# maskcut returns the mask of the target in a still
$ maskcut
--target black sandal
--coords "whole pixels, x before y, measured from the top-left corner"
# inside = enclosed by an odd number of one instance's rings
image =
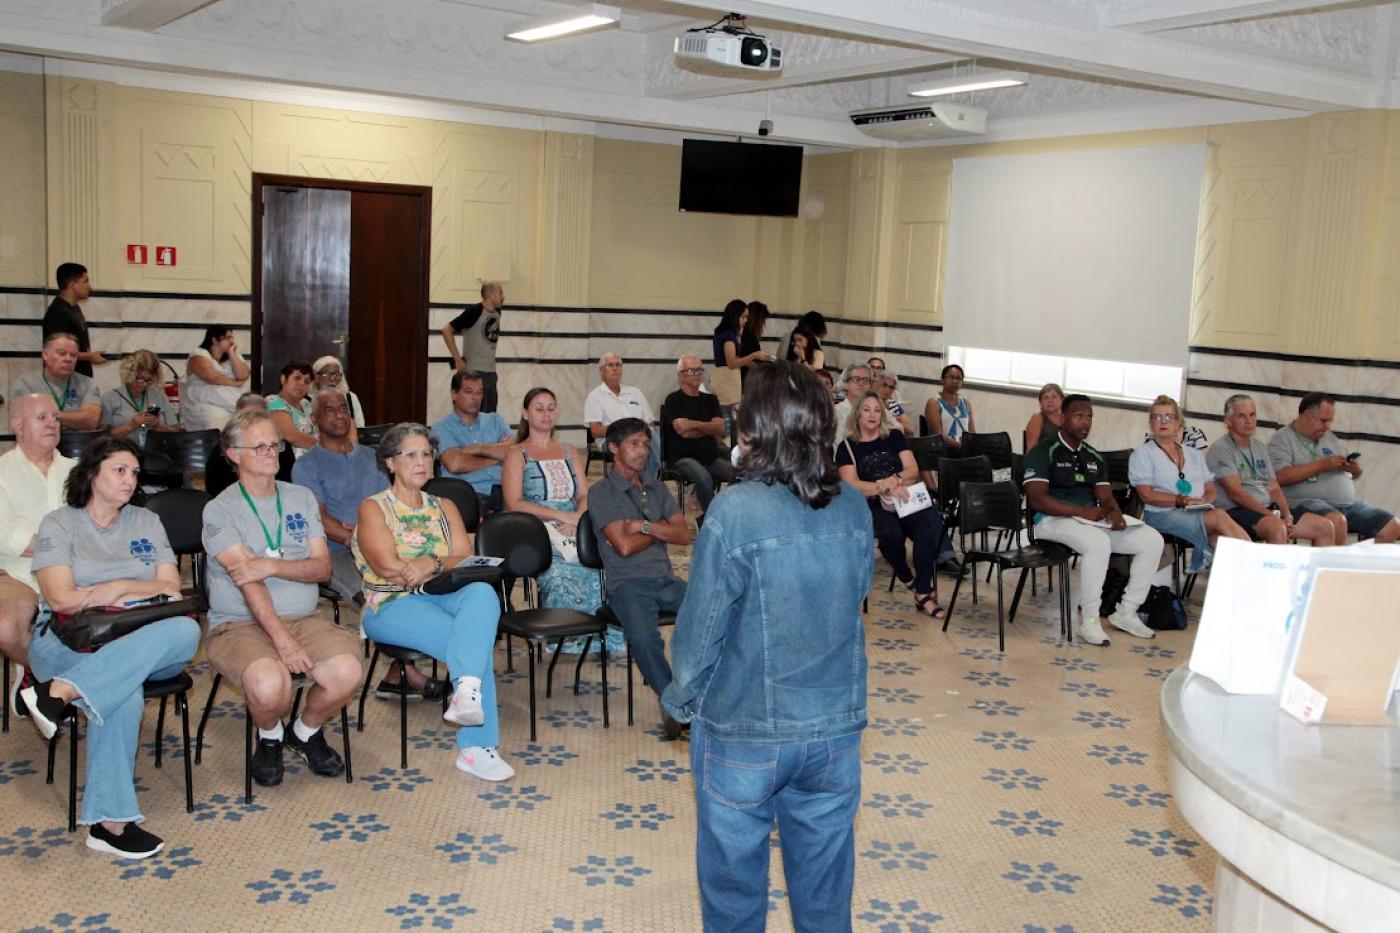
[[[939,620],[945,617],[945,611],[937,602],[936,593],[928,593],[926,594],[918,594],[915,598],[915,603],[917,611],[935,620]],[[931,612],[927,608],[931,603],[933,607]]]

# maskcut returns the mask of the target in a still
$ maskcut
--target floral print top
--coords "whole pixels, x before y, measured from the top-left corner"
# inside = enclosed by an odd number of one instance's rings
[[[383,511],[386,524],[395,541],[398,555],[405,560],[424,556],[446,558],[451,552],[451,529],[436,497],[423,492],[423,506],[417,509],[409,508],[395,498],[391,490],[386,490],[370,497]],[[360,550],[358,532],[352,539],[352,550],[358,570],[362,578],[367,609],[375,610],[408,592],[401,584],[388,581],[376,574]]]

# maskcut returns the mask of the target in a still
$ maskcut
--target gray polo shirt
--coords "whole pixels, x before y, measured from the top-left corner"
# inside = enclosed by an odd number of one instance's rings
[[[204,510],[202,541],[208,557],[209,605],[208,621],[211,629],[227,622],[252,619],[252,615],[241,593],[216,556],[236,544],[244,544],[255,556],[262,557],[268,545],[263,528],[276,541],[280,527],[283,558],[291,561],[309,558],[311,541],[325,538],[317,501],[309,489],[279,481],[275,484],[281,498],[282,518],[279,526],[277,496],[251,498],[257,510],[256,516],[244,499],[241,485],[236,482],[207,504]],[[308,615],[316,609],[319,585],[269,577],[265,582],[278,616],[288,618]]]
[[[16,399],[24,395],[35,394],[51,397],[58,406],[60,411],[72,412],[87,404],[101,405],[101,395],[92,379],[75,371],[67,380],[57,383],[50,383],[45,380],[42,368],[36,371],[15,378],[11,385],[11,396]]]
[[[605,571],[605,579],[610,591],[625,580],[646,579],[667,579],[673,576],[666,544],[656,540],[639,552],[628,557],[619,556],[603,533],[603,528],[614,521],[644,518],[654,523],[665,521],[680,510],[667,487],[655,478],[646,480],[640,488],[625,480],[614,470],[604,479],[589,488],[588,510],[593,522]]]
[[[1288,466],[1307,465],[1322,457],[1337,454],[1345,456],[1351,451],[1329,430],[1317,442],[1306,439],[1290,424],[1279,429],[1270,440],[1267,446],[1270,461],[1275,473]],[[1352,505],[1357,499],[1353,478],[1346,471],[1336,470],[1323,473],[1301,482],[1282,487],[1290,507],[1306,499],[1322,499],[1332,506],[1342,508]]]
[[[66,506],[49,513],[40,524],[35,541],[33,571],[59,565],[72,567],[75,587],[85,588],[116,580],[154,580],[156,566],[177,563],[161,521],[152,511],[129,505],[122,508],[114,525],[109,528],[100,528],[85,510]]]
[[[1238,476],[1243,489],[1260,505],[1267,506],[1272,500],[1269,486],[1276,476],[1269,459],[1268,448],[1257,436],[1251,437],[1247,448],[1238,446],[1228,434],[1210,447],[1206,455],[1206,463],[1215,479],[1228,476]],[[1221,484],[1217,482],[1216,506],[1227,510],[1238,507],[1225,490]]]

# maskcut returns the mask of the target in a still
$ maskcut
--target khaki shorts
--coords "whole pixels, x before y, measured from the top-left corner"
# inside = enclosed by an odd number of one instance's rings
[[[3,571],[0,571],[0,603],[27,602],[37,609],[40,598],[38,594],[25,583]]]
[[[266,633],[256,621],[248,620],[222,624],[211,631],[206,640],[205,650],[210,663],[219,674],[240,688],[242,675],[252,663],[265,658],[280,661],[280,656]],[[282,619],[284,627],[298,642],[315,663],[341,655],[350,655],[358,659],[361,649],[356,635],[321,617],[315,615]]]

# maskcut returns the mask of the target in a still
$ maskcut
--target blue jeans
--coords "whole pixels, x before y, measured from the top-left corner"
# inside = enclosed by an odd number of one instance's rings
[[[659,696],[672,679],[671,669],[666,659],[664,645],[658,626],[659,612],[678,612],[686,591],[686,582],[674,577],[627,580],[610,589],[608,603],[620,621],[633,658],[646,681]]]
[[[706,511],[716,492],[716,482],[733,483],[736,478],[735,470],[729,460],[724,458],[717,458],[707,464],[688,457],[677,459],[670,468],[682,476],[695,487],[700,506],[702,512]]]
[[[697,867],[705,931],[763,931],[768,911],[769,834],[776,815],[793,926],[801,931],[850,931],[854,866],[854,819],[860,802],[860,734],[797,744],[753,745],[718,740],[697,727],[691,735],[691,759],[697,799]]]
[[[464,676],[480,677],[484,722],[481,726],[461,727],[457,730],[457,748],[476,746],[491,748],[499,746],[499,726],[492,658],[500,607],[496,591],[487,583],[473,583],[453,593],[441,596],[419,595],[401,596],[373,611],[367,609],[362,615],[362,627],[368,636],[377,642],[417,650],[445,661],[453,682]]]
[[[1180,509],[1144,510],[1143,521],[1163,535],[1172,535],[1190,543],[1192,547],[1192,553],[1186,573],[1197,573],[1208,566],[1213,557],[1202,511],[1188,511]]]
[[[200,638],[200,626],[188,617],[176,617],[152,623],[91,653],[76,653],[65,646],[45,621],[36,626],[30,645],[30,665],[39,681],[58,680],[71,685],[80,693],[75,703],[87,717],[86,783],[79,822],[89,825],[103,821],[142,822],[133,777],[144,705],[143,683],[177,676],[196,651]]]

